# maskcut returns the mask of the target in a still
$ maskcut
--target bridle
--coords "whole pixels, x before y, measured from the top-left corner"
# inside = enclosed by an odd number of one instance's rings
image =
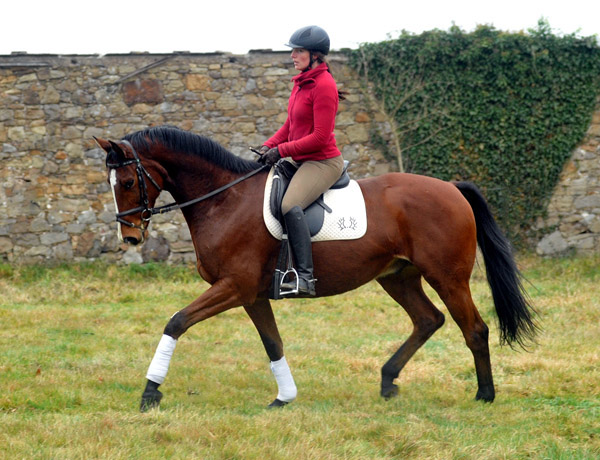
[[[138,186],[140,197],[140,206],[121,212],[116,212],[116,221],[121,224],[125,225],[132,228],[136,228],[143,232],[147,229],[150,220],[153,214],[152,210],[149,206],[148,189],[145,177],[147,177],[160,194],[161,188],[144,167],[141,162],[139,155],[133,147],[128,141],[123,140],[120,142],[126,145],[131,149],[134,158],[118,163],[107,163],[106,166],[112,169],[116,169],[135,164],[138,182]],[[142,225],[137,225],[122,218],[132,215],[137,213],[141,213]],[[115,198],[115,206],[116,204],[116,196]]]
[[[151,183],[160,193],[163,190],[144,167],[137,152],[130,142],[123,140],[119,141],[129,147],[134,158],[118,163],[106,163],[107,168],[116,169],[135,164],[140,198],[140,206],[124,211],[116,213],[116,221],[129,227],[139,229],[142,233],[142,237],[148,226],[152,216],[156,214],[162,214],[198,203],[218,194],[227,189],[270,167],[265,165],[239,178],[202,196],[180,204],[175,202],[157,207],[149,207],[148,188],[145,178],[148,178]],[[141,214],[142,225],[137,225],[123,218],[137,213]]]

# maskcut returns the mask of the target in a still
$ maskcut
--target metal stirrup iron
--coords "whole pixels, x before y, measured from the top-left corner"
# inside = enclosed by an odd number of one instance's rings
[[[285,271],[282,271],[278,266],[276,270],[278,273],[278,282],[279,296],[281,297],[291,295],[297,295],[299,290],[299,277],[298,273],[294,267],[292,261],[292,255],[290,243],[287,234],[282,234],[282,249],[285,253],[286,264]],[[282,284],[287,281],[287,276],[294,276],[295,282],[295,287],[294,289],[282,291],[281,288]]]

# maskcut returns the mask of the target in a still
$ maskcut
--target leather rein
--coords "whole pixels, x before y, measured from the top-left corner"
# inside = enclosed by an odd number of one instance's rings
[[[193,205],[210,198],[270,167],[265,165],[218,188],[204,195],[180,204],[175,202],[157,207],[149,207],[148,188],[145,178],[148,178],[151,183],[160,193],[163,190],[144,167],[137,152],[130,142],[123,140],[119,141],[130,148],[134,158],[120,163],[106,163],[108,168],[116,169],[135,164],[138,181],[138,186],[140,194],[140,206],[124,211],[116,213],[116,221],[131,228],[137,228],[143,232],[147,229],[151,217],[156,214],[162,214]],[[141,213],[142,225],[136,225],[122,218],[132,215],[137,213]]]

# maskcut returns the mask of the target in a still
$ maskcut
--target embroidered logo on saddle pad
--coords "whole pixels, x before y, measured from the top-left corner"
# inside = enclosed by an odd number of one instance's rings
[[[345,188],[327,190],[321,197],[327,209],[316,203],[310,206],[307,210],[307,217],[311,231],[311,241],[348,240],[361,238],[366,233],[367,227],[366,209],[363,194],[356,180],[351,180]],[[282,224],[272,215],[270,201],[273,184],[274,168],[272,168],[268,176],[266,184],[263,205],[263,215],[266,226],[273,237],[281,240],[283,232]],[[323,212],[323,216],[312,219],[313,215]],[[308,211],[313,208],[312,212]]]

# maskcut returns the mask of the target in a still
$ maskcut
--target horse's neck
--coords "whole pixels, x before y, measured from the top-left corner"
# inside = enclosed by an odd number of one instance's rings
[[[183,162],[172,162],[167,165],[166,169],[168,174],[168,178],[165,185],[165,190],[171,193],[175,200],[179,203],[194,199],[211,192],[226,184],[235,178],[235,174],[224,170],[211,163],[201,159],[192,159],[194,160]]]

